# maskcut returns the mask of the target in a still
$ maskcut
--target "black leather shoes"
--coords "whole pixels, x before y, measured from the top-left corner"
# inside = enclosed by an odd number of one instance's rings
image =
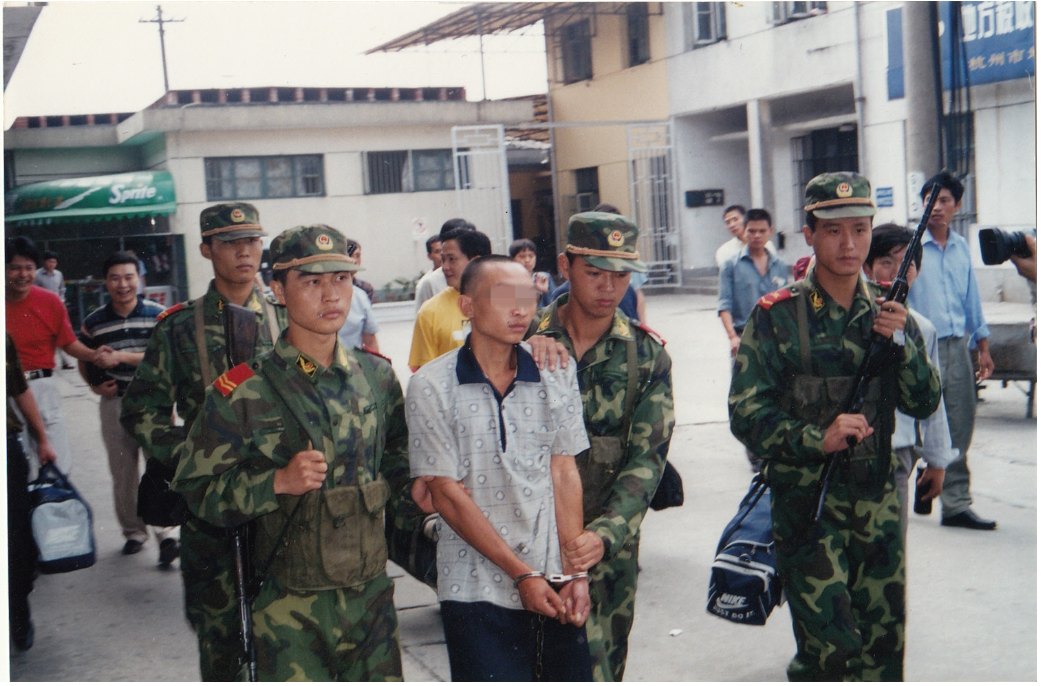
[[[179,544],[177,540],[167,538],[160,543],[159,560],[159,567],[163,569],[169,568],[173,562],[179,555]]]
[[[30,621],[26,629],[19,631],[13,631],[11,636],[14,646],[18,652],[24,652],[30,649],[34,643],[34,627]]]
[[[122,554],[127,556],[139,553],[143,547],[143,543],[133,539],[128,539],[125,544],[122,550]]]
[[[997,525],[996,521],[986,520],[981,518],[970,509],[948,517],[941,518],[941,526],[958,527],[979,530],[995,530]]]

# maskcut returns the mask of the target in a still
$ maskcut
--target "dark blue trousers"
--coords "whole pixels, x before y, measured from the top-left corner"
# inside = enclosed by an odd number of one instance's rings
[[[486,602],[443,601],[440,606],[453,681],[592,681],[591,660],[584,626],[578,627],[523,610],[506,609]]]

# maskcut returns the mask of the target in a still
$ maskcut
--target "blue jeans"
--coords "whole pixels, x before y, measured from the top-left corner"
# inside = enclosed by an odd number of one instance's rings
[[[577,627],[524,610],[507,609],[485,602],[442,601],[441,612],[453,681],[592,681],[591,660],[584,627]]]

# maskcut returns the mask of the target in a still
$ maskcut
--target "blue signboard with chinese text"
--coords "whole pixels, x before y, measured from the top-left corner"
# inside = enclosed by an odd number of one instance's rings
[[[979,85],[1028,77],[1035,74],[1035,3],[1030,1],[965,1],[961,2],[941,2],[939,10],[944,87],[949,87],[951,80],[950,36],[945,34],[952,25],[950,12],[959,10],[962,38],[966,59],[965,64],[957,67],[967,71],[969,85]]]

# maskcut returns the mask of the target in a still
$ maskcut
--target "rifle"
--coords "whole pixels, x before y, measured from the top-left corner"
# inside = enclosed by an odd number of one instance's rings
[[[249,547],[249,524],[236,527],[229,533],[232,543],[236,576],[236,596],[239,606],[246,675],[249,681],[257,682],[257,661],[253,639],[252,602],[249,590],[249,582],[252,578],[252,568]],[[252,357],[258,334],[258,326],[257,315],[253,310],[229,303],[223,309],[223,318],[228,367],[230,369]]]
[[[889,349],[892,340],[874,331],[869,347],[860,365],[855,381],[848,394],[840,414],[859,414],[866,400],[868,385]],[[906,277],[925,232],[929,218],[941,188],[940,184],[934,184],[924,209],[922,217],[907,248],[899,270],[885,298],[886,302],[895,301],[903,305],[906,301],[909,288]],[[847,439],[847,448],[831,454],[828,458],[827,466],[818,486],[818,500],[812,523],[818,524],[822,516],[828,488],[836,467],[840,460],[848,460],[851,450],[856,446],[856,441],[851,435]]]

